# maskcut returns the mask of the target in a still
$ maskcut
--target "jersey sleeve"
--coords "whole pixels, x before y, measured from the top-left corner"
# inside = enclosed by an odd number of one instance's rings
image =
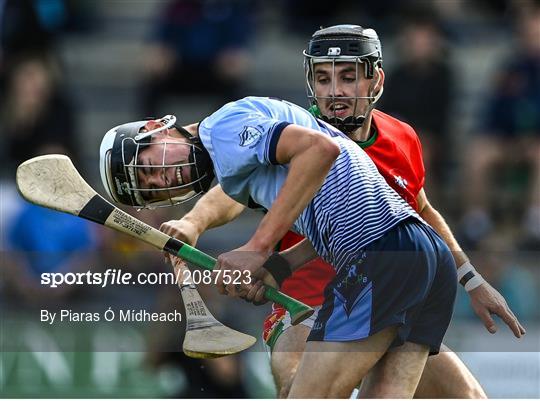
[[[209,151],[213,160],[215,168],[220,177],[228,177],[248,174],[261,165],[277,165],[276,152],[279,139],[284,128],[290,124],[273,118],[261,112],[235,112],[231,110],[228,112],[220,113],[204,120],[201,124],[201,128],[204,132],[206,137],[205,145]]]
[[[418,184],[418,190],[420,190],[424,187],[425,179],[425,168],[423,160],[423,151],[421,142],[417,134],[413,131],[415,140],[411,154],[411,160],[413,168],[417,178]]]

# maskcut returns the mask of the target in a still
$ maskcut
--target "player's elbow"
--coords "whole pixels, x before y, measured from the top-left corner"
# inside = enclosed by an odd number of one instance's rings
[[[341,150],[337,143],[333,142],[335,141],[330,141],[330,142],[328,145],[328,152],[329,156],[333,163],[339,156],[341,152]]]
[[[338,157],[340,153],[340,148],[337,143],[330,138],[322,135],[316,135],[313,143],[313,147],[317,149],[318,156],[321,163],[331,165]]]

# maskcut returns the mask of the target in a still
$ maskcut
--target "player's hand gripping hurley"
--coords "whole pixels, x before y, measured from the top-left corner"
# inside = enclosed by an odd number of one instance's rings
[[[80,175],[69,158],[64,155],[46,155],[33,158],[21,164],[17,170],[17,186],[23,197],[32,203],[56,210],[72,214],[101,224],[139,239],[159,249],[163,250],[205,269],[212,270],[217,262],[214,258],[152,227],[117,208],[94,191]],[[312,308],[282,293],[274,288],[266,286],[265,298],[282,305],[289,311],[293,325],[299,323],[314,313]]]

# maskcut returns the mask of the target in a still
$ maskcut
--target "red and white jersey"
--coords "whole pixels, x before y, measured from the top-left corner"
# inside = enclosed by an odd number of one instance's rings
[[[416,210],[418,209],[417,196],[424,184],[425,178],[425,171],[423,163],[421,143],[416,133],[412,127],[378,110],[372,110],[372,122],[376,129],[376,134],[366,142],[359,144],[374,162],[381,174],[392,188]],[[311,306],[321,305],[324,299],[323,290],[335,275],[335,269],[320,258],[317,258],[295,271],[293,275],[284,281],[280,290],[285,293]],[[280,250],[286,249],[301,241],[304,237],[292,232],[288,232],[280,243]]]

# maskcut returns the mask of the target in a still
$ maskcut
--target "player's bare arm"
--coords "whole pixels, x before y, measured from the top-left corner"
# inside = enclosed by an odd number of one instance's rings
[[[328,137],[316,131],[296,125],[290,125],[284,129],[277,145],[276,158],[279,164],[290,164],[289,173],[281,191],[269,211],[263,219],[253,236],[246,245],[250,249],[269,254],[274,248],[278,241],[282,238],[322,185],[335,159],[339,156],[340,150],[338,145]]]
[[[467,291],[471,299],[471,304],[476,314],[483,322],[486,328],[491,333],[497,332],[497,326],[490,314],[495,314],[501,318],[508,326],[512,331],[515,337],[519,338],[525,334],[525,330],[512,311],[503,296],[487,282],[483,281],[480,285]],[[458,270],[461,266],[470,265],[469,259],[455,238],[450,228],[442,216],[430,203],[423,188],[419,193],[417,199],[419,207],[419,212],[422,218],[432,226],[441,236],[447,244],[453,254]]]
[[[283,257],[290,267],[292,271],[294,271],[303,266],[312,260],[318,257],[316,250],[313,247],[310,241],[306,238],[300,242],[292,247],[279,253]]]
[[[189,244],[195,246],[201,234],[209,229],[221,226],[237,218],[243,211],[245,207],[234,200],[224,193],[219,183],[211,189],[199,199],[191,211],[186,214],[181,220],[172,220],[165,222],[160,226],[160,230],[171,236]],[[165,253],[165,258],[170,261],[173,266],[183,265],[182,260]]]
[[[223,191],[219,184],[211,189],[203,196],[199,199],[191,211],[186,214],[181,220],[172,220],[165,222],[161,225],[160,230],[168,234],[192,245],[195,245],[200,235],[207,230],[213,228],[221,226],[235,219],[244,211],[245,207],[228,196]]]
[[[259,270],[264,262],[270,255],[278,241],[282,238],[322,185],[330,168],[340,152],[339,146],[331,139],[311,129],[292,124],[284,129],[278,142],[276,152],[276,158],[279,164],[289,164],[289,174],[274,203],[259,225],[254,235],[245,245],[235,250],[223,254],[218,257],[216,269],[241,270],[249,270],[254,274]],[[239,295],[238,290],[230,285],[226,289],[224,283],[218,283],[218,288],[221,293],[227,293],[233,296]],[[249,291],[249,286],[244,290]]]
[[[418,208],[418,212],[422,218],[431,225],[444,240],[452,252],[457,267],[461,266],[465,263],[469,261],[469,259],[455,238],[450,228],[443,217],[431,204],[428,199],[424,189],[422,188],[418,194],[417,198]]]

